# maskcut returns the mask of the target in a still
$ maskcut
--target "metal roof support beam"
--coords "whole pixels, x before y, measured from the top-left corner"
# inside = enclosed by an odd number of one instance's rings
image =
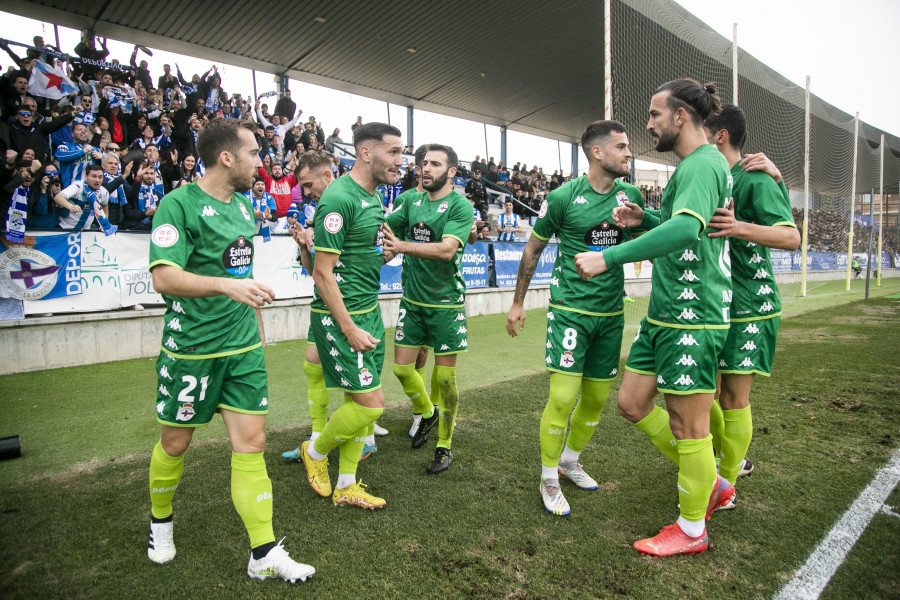
[[[414,107],[411,105],[407,107],[407,145],[414,145]]]
[[[507,127],[504,125],[500,127],[500,160],[506,167],[507,163]]]
[[[579,145],[574,143],[571,146],[571,173],[574,177],[578,177],[578,155]]]
[[[275,80],[277,87],[279,98],[284,97],[284,92],[288,89],[289,83],[289,78],[286,74],[282,73],[275,76]]]

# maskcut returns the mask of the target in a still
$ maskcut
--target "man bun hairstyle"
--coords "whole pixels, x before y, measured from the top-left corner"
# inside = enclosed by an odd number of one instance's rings
[[[721,110],[721,102],[718,96],[716,85],[712,82],[701,85],[696,79],[684,78],[670,81],[662,85],[655,91],[653,95],[666,91],[670,92],[667,98],[667,105],[674,111],[683,107],[691,117],[694,124],[699,126],[708,116],[717,113]]]
[[[727,131],[729,135],[729,142],[732,147],[736,149],[741,150],[745,142],[747,133],[747,124],[745,115],[742,109],[730,104],[727,104],[722,107],[721,111],[706,118],[703,125],[709,129],[712,134],[714,134],[721,130]]]
[[[367,141],[383,141],[385,136],[390,135],[398,137],[402,137],[400,130],[393,126],[385,123],[373,122],[361,125],[354,130],[353,135],[353,144],[357,151]]]
[[[590,159],[590,151],[593,146],[604,145],[612,132],[627,133],[625,125],[618,121],[612,120],[597,120],[588,125],[581,137],[581,147],[586,156]]]
[[[199,129],[196,147],[200,158],[208,168],[218,164],[218,158],[222,151],[226,151],[236,155],[240,146],[239,130],[243,128],[255,133],[256,126],[251,122],[232,119],[213,119]]]

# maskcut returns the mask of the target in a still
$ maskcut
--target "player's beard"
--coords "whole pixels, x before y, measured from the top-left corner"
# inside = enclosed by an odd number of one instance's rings
[[[668,152],[673,150],[678,140],[678,135],[675,130],[674,123],[671,119],[668,125],[664,130],[655,131],[658,140],[656,145],[655,150],[659,152]]]
[[[373,179],[377,181],[378,184],[393,185],[399,181],[400,176],[399,172],[395,173],[391,172],[391,169],[394,168],[393,160],[389,161],[382,161],[377,155],[373,153],[372,170]]]
[[[423,186],[426,190],[430,192],[434,192],[438,191],[443,188],[446,184],[448,180],[448,174],[445,170],[441,175],[437,177],[432,177],[431,185],[428,185],[423,182]]]
[[[602,168],[614,178],[630,175],[630,169],[627,163],[624,166],[619,162],[611,164],[601,164]]]

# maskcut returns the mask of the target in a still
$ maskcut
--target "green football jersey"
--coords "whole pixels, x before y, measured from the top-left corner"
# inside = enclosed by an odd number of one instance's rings
[[[332,252],[340,255],[333,272],[347,310],[351,314],[369,311],[376,306],[379,291],[380,271],[383,261],[383,225],[385,220],[381,194],[377,190],[371,195],[348,175],[338,179],[323,193],[315,214],[315,229],[314,248],[316,252]],[[318,312],[329,312],[327,307],[316,290],[311,309]]]
[[[222,202],[205,193],[195,182],[174,190],[165,196],[153,218],[153,228],[149,253],[149,266],[169,265],[200,276],[246,279],[252,277],[253,239],[255,228],[252,205],[243,194],[234,193],[229,203]],[[247,351],[260,345],[259,329],[253,308],[222,295],[199,298],[183,298],[163,294],[166,308],[162,350],[178,358],[202,359]]]
[[[555,234],[560,242],[551,280],[551,307],[594,315],[611,315],[623,312],[624,269],[620,265],[586,282],[576,273],[574,259],[577,253],[601,250],[624,243],[635,231],[619,228],[613,223],[612,210],[627,201],[643,206],[644,201],[641,191],[635,186],[616,180],[611,190],[605,194],[596,193],[584,175],[561,186],[550,193],[542,206],[532,232],[536,238],[547,241]]]
[[[691,214],[702,222],[700,237],[683,249],[655,259],[653,264],[652,287],[648,310],[648,321],[661,326],[681,328],[729,328],[732,289],[729,250],[723,238],[708,238],[705,230],[716,209],[730,206],[733,182],[727,161],[713,145],[704,144],[681,161],[665,189],[660,206],[660,224],[681,213]]]
[[[393,203],[393,210],[394,212],[398,211],[405,201],[410,198],[417,196],[419,193],[416,188],[410,188],[412,189],[406,190],[395,197]]]
[[[772,269],[769,248],[732,237],[729,241],[733,281],[732,321],[739,321],[780,316],[781,308],[780,296]],[[735,218],[740,221],[766,226],[782,226],[795,227],[786,189],[776,184],[770,176],[760,171],[744,172],[738,162],[733,168]]]
[[[466,290],[461,268],[461,262],[465,246],[474,221],[472,205],[466,198],[452,190],[446,197],[432,201],[428,199],[428,192],[417,193],[405,199],[400,209],[396,210],[387,217],[387,223],[398,238],[404,241],[423,243],[439,242],[448,236],[459,243],[451,261],[426,259],[404,255],[402,275],[403,297],[415,304],[444,308],[458,308],[464,304]]]

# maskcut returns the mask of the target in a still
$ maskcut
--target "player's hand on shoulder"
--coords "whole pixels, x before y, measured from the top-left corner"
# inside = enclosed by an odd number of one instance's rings
[[[613,220],[617,227],[622,228],[635,228],[640,226],[643,220],[644,212],[642,208],[637,204],[630,202],[625,202],[623,206],[618,206],[612,210]]]
[[[270,304],[275,298],[274,291],[268,286],[252,279],[234,279],[224,278],[223,294],[231,299],[255,308],[260,308],[266,304]]]
[[[590,251],[576,254],[575,259],[575,265],[576,271],[581,278],[586,281],[609,270],[602,252],[594,252]]]
[[[367,332],[355,326],[350,332],[345,332],[345,336],[352,350],[358,352],[365,352],[375,349],[380,341]]]
[[[512,337],[516,337],[519,331],[523,330],[526,316],[524,308],[522,304],[513,303],[507,316],[506,325],[507,333]]]
[[[776,183],[782,181],[782,176],[780,171],[777,167],[763,152],[745,155],[740,162],[742,170],[747,171],[762,171],[769,175],[774,179]]]

